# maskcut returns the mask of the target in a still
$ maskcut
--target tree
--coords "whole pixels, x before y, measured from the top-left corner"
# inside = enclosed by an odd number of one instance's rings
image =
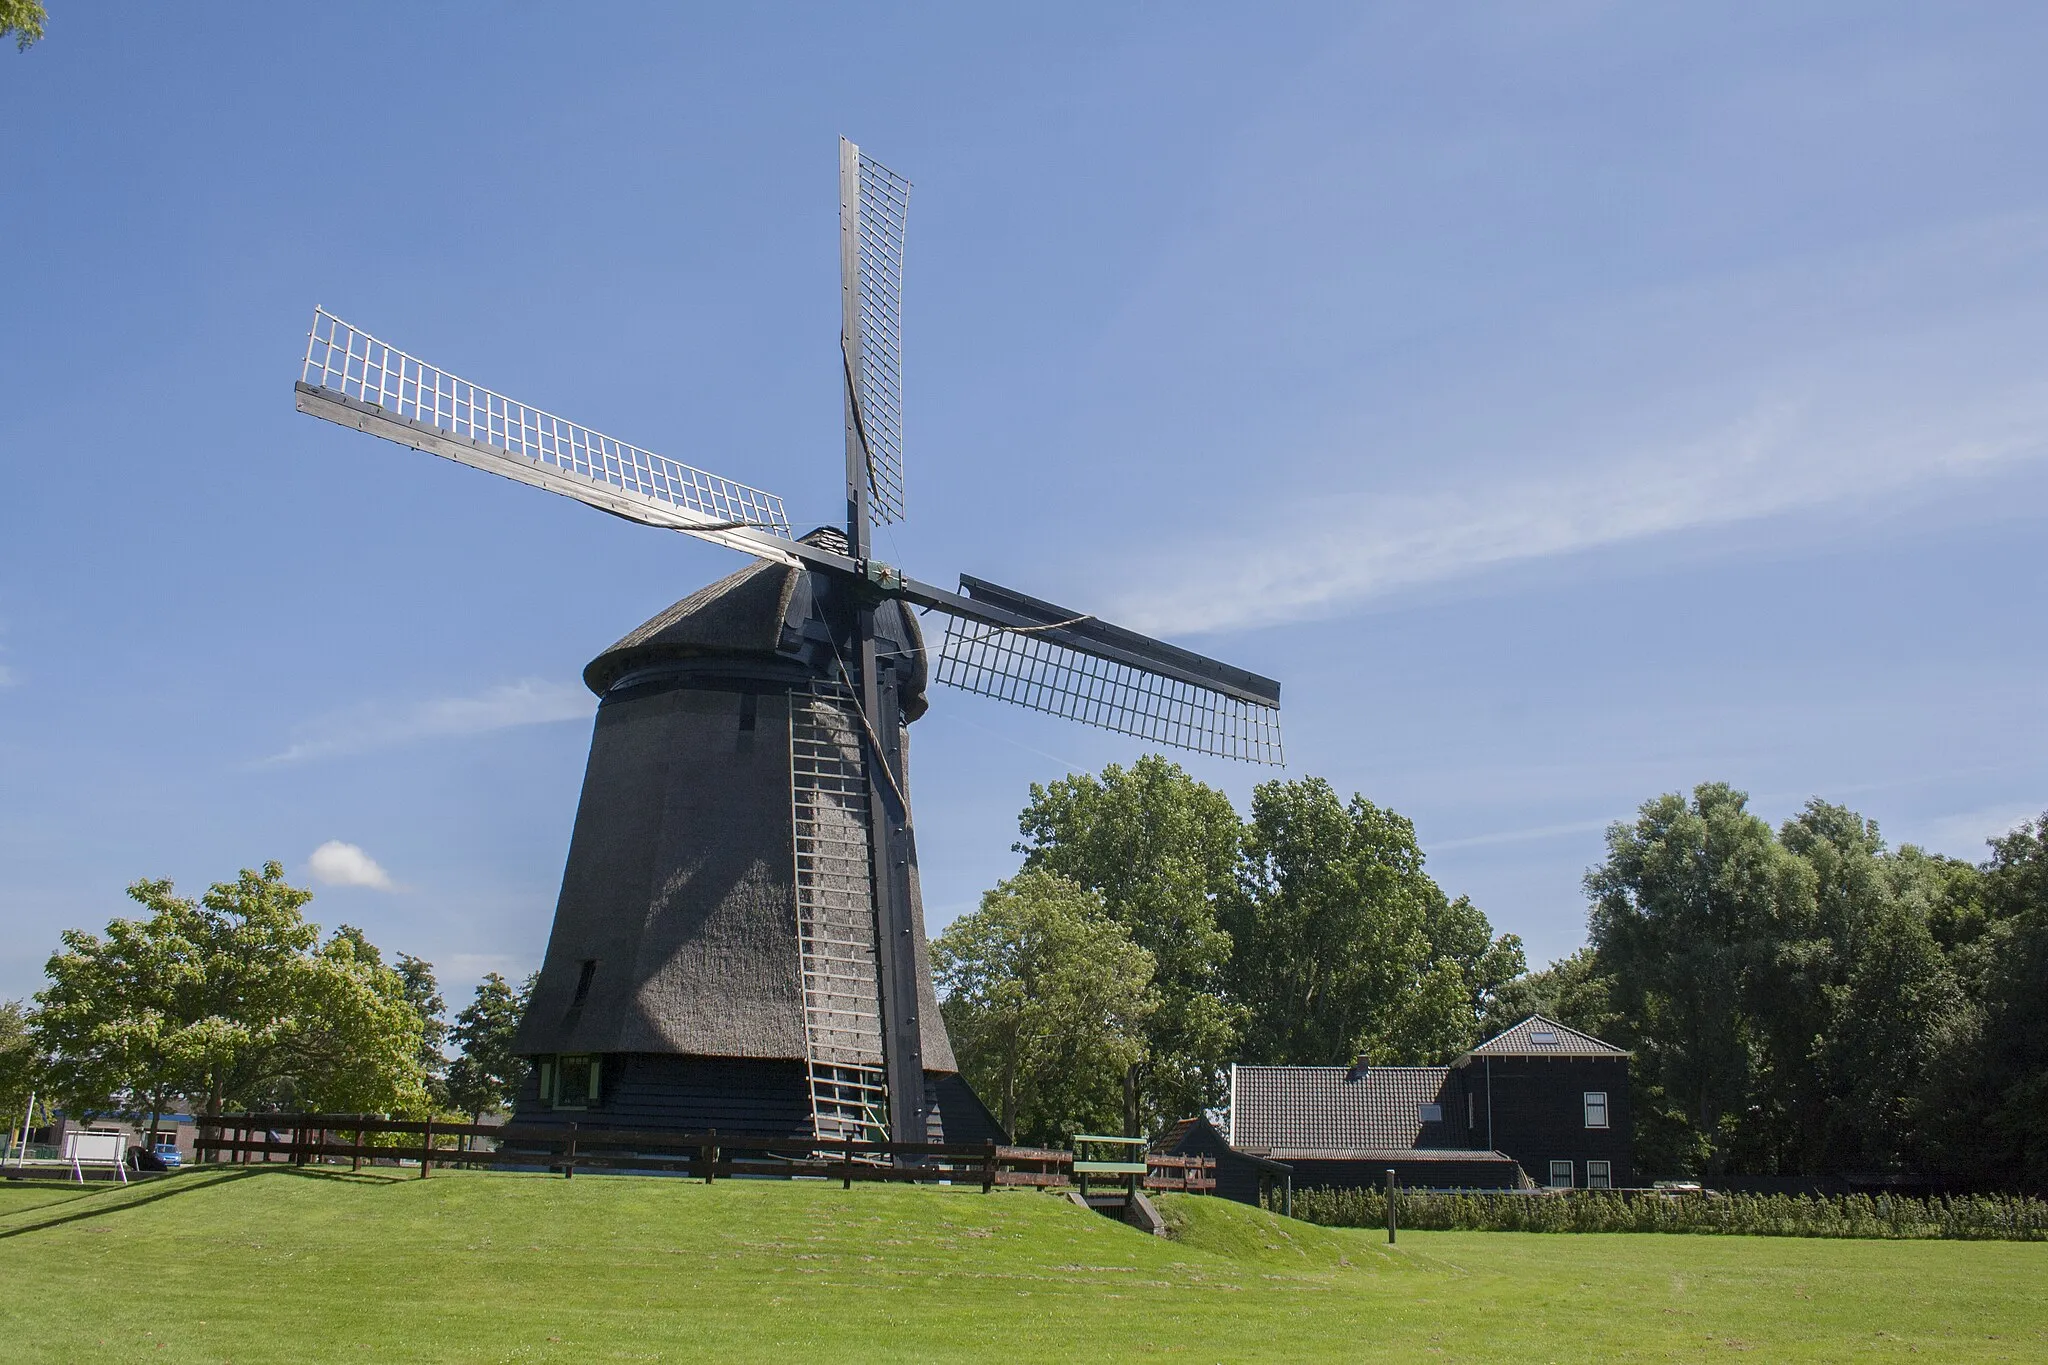
[[[12,33],[16,38],[17,50],[24,52],[44,36],[47,18],[46,10],[42,0],[0,0],[0,40]]]
[[[40,1080],[40,1061],[28,1024],[28,1012],[21,1001],[0,1002],[0,1127],[19,1120]]]
[[[1049,1143],[1114,1124],[1122,1102],[1122,1078],[1145,1052],[1147,1024],[1161,1002],[1153,989],[1154,959],[1107,910],[1098,894],[1066,878],[1029,867],[984,896],[979,910],[954,922],[934,944],[934,967],[943,996],[942,1009],[964,1073],[980,1095],[995,1096],[1002,1126],[1016,1141]]]
[[[425,1085],[437,1104],[447,1099],[447,1075],[450,1064],[443,1049],[451,1031],[445,1017],[446,1004],[440,993],[431,963],[405,953],[398,953],[395,968],[403,984],[403,994],[422,1022],[418,1058]]]
[[[538,974],[529,975],[516,992],[502,976],[495,972],[487,974],[477,988],[473,1000],[457,1015],[452,1035],[462,1053],[448,1070],[448,1100],[456,1109],[470,1113],[474,1122],[481,1122],[484,1112],[511,1107],[528,1068],[527,1060],[511,1051],[515,1033],[529,1003]]]
[[[1144,1050],[1129,1081],[1136,1128],[1147,1131],[1215,1104],[1223,1094],[1224,1069],[1233,1056],[1241,1014],[1223,995],[1231,940],[1218,923],[1218,903],[1233,892],[1243,826],[1227,797],[1163,757],[1147,754],[1128,769],[1111,763],[1098,777],[1083,774],[1031,789],[1031,800],[1019,818],[1025,869],[1055,874],[1099,894],[1107,912],[1154,959],[1159,1004],[1146,1025]]]
[[[2048,813],[1992,841],[1992,857],[1981,871],[1983,924],[1964,959],[1977,993],[1974,1014],[1948,1051],[1945,1145],[1955,1163],[1980,1181],[2011,1187],[2048,1188]]]
[[[1814,917],[1815,879],[1811,866],[1779,844],[1768,824],[1746,810],[1747,796],[1723,784],[1701,784],[1690,802],[1674,793],[1644,803],[1634,824],[1616,823],[1607,832],[1607,861],[1587,874],[1591,936],[1618,1013],[1630,1023],[1629,1036],[1614,1040],[1637,1048],[1644,1079],[1674,1103],[1704,1146],[1704,1160],[1713,1175],[1726,1167],[1739,1134],[1734,1130],[1758,1074],[1758,1031],[1746,1007],[1784,926],[1805,926]]]
[[[1443,1061],[1476,1043],[1480,1021],[1493,994],[1525,969],[1519,939],[1493,936],[1486,917],[1463,898],[1451,902],[1428,874],[1410,821],[1357,795],[1345,804],[1326,780],[1312,778],[1261,784],[1255,792],[1239,880],[1224,919],[1233,941],[1230,975],[1232,996],[1247,1008],[1243,1057],[1258,1064],[1343,1065],[1363,1054],[1377,1061]]]
[[[155,1116],[178,1094],[202,1099],[208,1114],[234,1107],[274,1105],[349,1110],[421,1110],[427,1103],[419,1061],[422,1026],[399,973],[385,966],[360,932],[344,927],[324,942],[301,912],[311,893],[285,884],[279,863],[214,886],[197,902],[176,896],[169,880],[136,882],[128,895],[151,912],[146,919],[114,919],[104,938],[74,929],[62,934],[64,949],[50,959],[32,1028],[50,1058],[50,1079],[60,1101],[81,1111],[114,1106]]]

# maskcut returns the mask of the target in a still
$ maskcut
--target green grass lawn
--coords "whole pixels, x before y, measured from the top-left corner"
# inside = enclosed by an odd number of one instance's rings
[[[758,1182],[437,1173],[429,1180],[275,1168],[189,1172],[126,1190],[0,1184],[0,1340],[15,1361],[695,1360],[1120,1359],[1157,1355],[1207,1361],[1260,1358],[1503,1360],[1691,1359],[1751,1351],[1759,1359],[1922,1358],[2048,1360],[2048,1244],[1836,1241],[1698,1236],[1408,1233],[1391,1249],[1381,1233],[1315,1228],[1214,1199],[1162,1199],[1177,1240],[1152,1239],[1044,1193]]]

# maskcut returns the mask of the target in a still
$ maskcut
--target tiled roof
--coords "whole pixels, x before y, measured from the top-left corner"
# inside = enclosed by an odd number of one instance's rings
[[[1241,1066],[1233,1068],[1232,1146],[1260,1154],[1279,1148],[1295,1150],[1399,1150],[1451,1147],[1454,1138],[1446,1121],[1421,1119],[1421,1106],[1442,1103],[1442,1090],[1450,1072],[1448,1067],[1319,1067]]]
[[[1627,1057],[1628,1052],[1585,1033],[1535,1014],[1472,1049],[1461,1058],[1497,1056],[1584,1056]]]

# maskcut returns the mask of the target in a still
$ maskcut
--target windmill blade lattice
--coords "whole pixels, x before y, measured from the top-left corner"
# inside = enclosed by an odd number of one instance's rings
[[[345,400],[339,407],[306,408],[318,415],[572,496],[630,519],[725,539],[719,532],[740,528],[788,540],[791,531],[780,498],[612,438],[431,366],[318,308],[302,369],[301,387]],[[359,413],[348,405],[371,405],[376,413]],[[367,416],[380,423],[373,428],[354,418]]]
[[[881,521],[894,524],[904,518],[905,494],[902,440],[902,276],[910,182],[872,159],[860,155],[856,243],[859,292],[859,367],[856,390],[866,444],[871,514]]]
[[[957,688],[1152,742],[1208,755],[1270,765],[1285,764],[1277,709],[1072,649],[1026,630],[1012,630],[950,616],[933,673],[937,680]]]

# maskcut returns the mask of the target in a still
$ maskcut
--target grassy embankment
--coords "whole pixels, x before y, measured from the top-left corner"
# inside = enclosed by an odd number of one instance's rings
[[[17,1361],[643,1360],[1118,1359],[1134,1358],[1666,1359],[1751,1350],[1768,1359],[2048,1359],[2048,1245],[1587,1234],[1411,1233],[1389,1249],[1382,1234],[1305,1226],[1214,1199],[1162,1199],[1179,1240],[1153,1240],[1045,1194],[785,1183],[436,1173],[430,1180],[275,1168],[192,1172],[126,1191],[0,1184],[0,1332]]]

